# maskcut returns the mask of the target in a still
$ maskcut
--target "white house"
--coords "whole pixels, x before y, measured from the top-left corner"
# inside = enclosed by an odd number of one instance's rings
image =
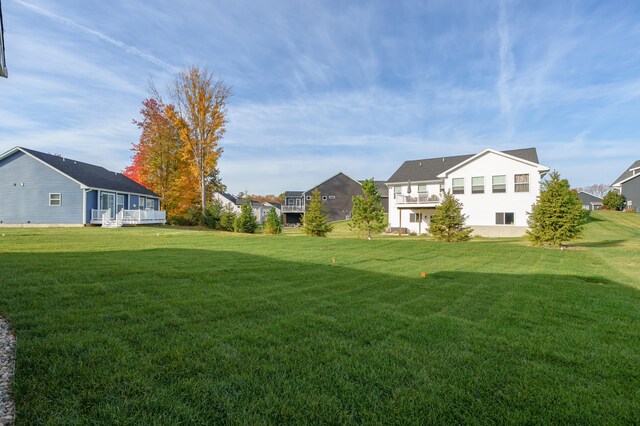
[[[269,212],[272,208],[276,208],[276,212],[280,217],[281,213],[281,205],[273,202],[261,202],[253,200],[250,200],[252,205],[252,211],[258,223],[262,224],[266,218]],[[213,193],[213,199],[219,201],[223,208],[229,209],[235,213],[240,215],[242,203],[244,203],[244,199],[236,197],[230,194],[218,192]]]
[[[521,236],[526,231],[528,214],[540,191],[540,180],[550,169],[538,163],[536,148],[528,148],[503,152],[487,149],[477,154],[406,161],[386,182],[390,192],[389,203],[389,225],[392,231],[400,230],[422,234],[426,233],[431,218],[442,201],[443,192],[450,191],[463,205],[463,214],[467,215],[467,225],[473,227],[475,235],[490,236]]]

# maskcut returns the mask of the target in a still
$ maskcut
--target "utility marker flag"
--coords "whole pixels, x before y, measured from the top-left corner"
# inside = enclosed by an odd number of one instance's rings
[[[0,76],[7,78],[8,76],[8,71],[6,67],[5,51],[4,42],[4,29],[2,17],[2,8],[0,2]]]

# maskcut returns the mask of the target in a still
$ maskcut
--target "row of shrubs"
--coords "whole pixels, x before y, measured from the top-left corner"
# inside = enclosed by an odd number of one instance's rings
[[[258,223],[252,211],[251,203],[248,199],[242,206],[239,215],[230,208],[225,208],[217,201],[209,203],[203,216],[200,209],[193,208],[188,210],[183,216],[177,216],[171,217],[168,221],[170,225],[185,226],[193,226],[202,225],[212,229],[231,232],[250,233],[255,233],[258,228]],[[282,232],[282,221],[273,207],[269,212],[265,221],[263,229],[266,234],[278,234]]]

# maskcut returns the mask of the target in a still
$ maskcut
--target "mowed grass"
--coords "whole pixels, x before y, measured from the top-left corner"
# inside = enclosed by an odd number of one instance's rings
[[[366,241],[351,238],[344,228],[332,238],[320,239],[290,234],[278,236],[244,235],[170,228],[2,229],[0,240],[0,314],[10,319],[18,336],[15,387],[18,424],[48,424],[383,423],[387,424],[516,423],[630,424],[640,422],[640,215],[596,211],[585,238],[566,251],[530,247],[525,239],[479,240],[461,244],[442,244],[423,237],[392,236]]]

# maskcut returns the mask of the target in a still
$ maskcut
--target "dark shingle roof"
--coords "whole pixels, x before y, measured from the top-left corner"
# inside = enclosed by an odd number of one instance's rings
[[[633,176],[634,176],[633,172],[631,171],[632,169],[640,167],[640,160],[637,160],[623,173],[616,179],[612,185],[614,185]],[[640,171],[636,171],[636,175],[640,177]]]
[[[602,198],[596,196],[583,191],[578,191],[578,196],[584,205],[588,205],[588,204],[593,202],[597,203],[601,203],[602,202]]]
[[[302,196],[304,191],[285,191],[285,197],[300,197]]]
[[[439,180],[438,175],[472,157],[478,154],[464,155],[417,160],[413,160],[405,161],[400,167],[387,181],[391,183],[396,182],[406,182],[410,180],[417,181],[425,181]],[[501,152],[538,164],[538,156],[535,148],[526,148],[524,149],[510,150]]]
[[[388,197],[388,188],[386,185],[386,181],[380,181],[374,180],[374,184],[378,192],[381,197]],[[364,180],[357,181],[361,184],[364,183]]]
[[[35,157],[68,176],[86,186],[92,188],[147,195],[158,197],[155,193],[120,173],[113,172],[102,167],[58,156],[20,147],[20,149]]]
[[[228,193],[223,192],[219,193],[224,197],[226,198],[234,204],[238,204],[238,201],[235,196],[232,195]]]

